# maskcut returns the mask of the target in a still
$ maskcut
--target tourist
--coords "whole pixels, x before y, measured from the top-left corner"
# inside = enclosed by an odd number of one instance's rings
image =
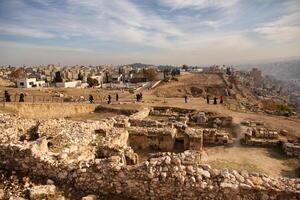
[[[108,104],[111,104],[111,95],[108,95]]]
[[[223,104],[224,97],[221,95],[220,98],[220,104]]]
[[[19,97],[19,102],[24,102],[26,100],[24,98],[25,96],[22,92]]]
[[[136,94],[136,101],[139,102],[140,100],[140,94]]]
[[[94,103],[94,99],[93,94],[92,96],[90,93],[89,98],[90,103]]]
[[[7,102],[11,102],[10,93],[9,95],[8,91],[5,90],[4,95],[6,103]]]
[[[214,101],[213,104],[217,104],[217,99],[218,98],[214,97]]]
[[[140,101],[142,101],[143,95],[142,93],[139,94],[140,98]]]
[[[187,103],[187,99],[188,99],[187,95],[184,96],[185,102],[186,103]]]
[[[206,96],[207,104],[209,104],[209,95]]]
[[[116,100],[118,103],[119,100],[119,96],[117,92],[116,94]]]

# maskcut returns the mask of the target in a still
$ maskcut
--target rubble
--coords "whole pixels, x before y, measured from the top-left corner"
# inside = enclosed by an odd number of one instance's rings
[[[205,153],[202,149],[202,144],[219,144],[230,143],[231,139],[227,133],[220,129],[202,128],[190,128],[185,124],[176,121],[176,125],[160,127],[159,122],[144,120],[144,114],[126,117],[108,119],[100,121],[94,121],[78,122],[62,119],[33,121],[27,120],[20,124],[17,117],[0,113],[1,124],[0,130],[6,134],[0,134],[0,167],[7,170],[14,170],[34,176],[52,180],[56,183],[73,185],[74,189],[82,191],[86,194],[95,194],[83,197],[83,199],[95,199],[95,195],[120,195],[124,198],[147,199],[249,199],[296,199],[300,197],[300,179],[294,178],[271,177],[261,174],[224,169],[218,170],[204,163]],[[161,152],[150,156],[146,161],[140,162],[138,156],[132,149],[139,148],[155,148],[172,151],[177,137],[184,137],[184,145],[186,150],[180,153],[168,152]],[[30,193],[33,197],[44,194],[51,195],[55,190],[55,186],[44,186],[31,187]],[[183,116],[192,113],[192,110],[172,109],[165,112],[176,112]],[[276,138],[275,134],[262,134],[271,138]],[[120,122],[130,122],[125,126],[120,126]],[[5,132],[7,127],[11,127],[11,133]],[[222,127],[224,119],[218,118],[223,122],[218,122]],[[25,140],[20,140],[20,135],[24,135]],[[12,128],[17,126],[20,131]]]

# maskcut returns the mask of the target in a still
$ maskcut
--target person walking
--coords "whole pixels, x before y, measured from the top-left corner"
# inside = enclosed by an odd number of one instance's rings
[[[111,95],[108,95],[108,104],[111,104]]]
[[[209,95],[206,96],[207,104],[209,104]]]
[[[119,100],[119,96],[117,92],[116,94],[116,100],[118,103]]]
[[[139,94],[140,98],[140,101],[142,101],[143,95],[142,93]]]
[[[8,91],[5,90],[4,95],[6,103],[7,102],[11,102],[10,93],[9,95]]]
[[[212,104],[217,104],[217,99],[218,98],[214,97],[214,103]]]
[[[224,98],[221,94],[220,99],[220,104],[223,104]]]
[[[89,96],[89,100],[91,104],[94,103],[94,99],[93,95],[90,94]]]
[[[25,98],[24,100],[25,96],[24,93],[21,93],[19,97],[19,102],[25,102]]]
[[[187,95],[186,94],[184,97],[185,101],[186,104],[188,99]]]

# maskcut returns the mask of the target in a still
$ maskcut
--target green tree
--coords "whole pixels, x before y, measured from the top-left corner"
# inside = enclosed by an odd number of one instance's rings
[[[54,82],[56,83],[59,82],[63,82],[63,80],[61,76],[61,72],[60,71],[56,71],[58,72],[55,72]]]
[[[83,81],[83,74],[82,76],[81,72],[79,72],[77,80],[79,80]]]
[[[188,66],[187,65],[183,65],[182,68],[183,70],[187,71],[188,70]]]
[[[96,79],[94,79],[90,77],[88,77],[87,80],[87,82],[90,88],[91,87],[98,86],[99,84],[98,80]]]

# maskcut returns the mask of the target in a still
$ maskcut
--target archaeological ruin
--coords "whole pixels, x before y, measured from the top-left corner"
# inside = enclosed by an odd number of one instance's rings
[[[81,198],[87,200],[96,199],[96,195],[116,195],[123,198],[140,199],[241,199],[249,200],[270,199],[300,199],[300,179],[296,178],[276,177],[271,177],[266,174],[247,171],[239,171],[227,169],[215,169],[204,162],[208,156],[205,151],[206,146],[229,146],[234,144],[236,139],[229,128],[233,125],[232,117],[216,113],[171,107],[149,107],[133,112],[124,112],[118,116],[96,121],[91,120],[79,121],[74,121],[66,119],[50,119],[38,120],[21,118],[15,115],[0,113],[0,168],[10,170],[32,176],[50,179],[59,184],[68,184],[81,191],[88,196]],[[282,142],[278,138],[278,132],[251,126],[251,122],[244,123],[248,128],[244,139],[245,145],[271,146],[280,144],[287,155],[300,157],[299,143]],[[48,185],[31,187],[30,194],[30,199],[42,199],[54,193],[55,186]]]

